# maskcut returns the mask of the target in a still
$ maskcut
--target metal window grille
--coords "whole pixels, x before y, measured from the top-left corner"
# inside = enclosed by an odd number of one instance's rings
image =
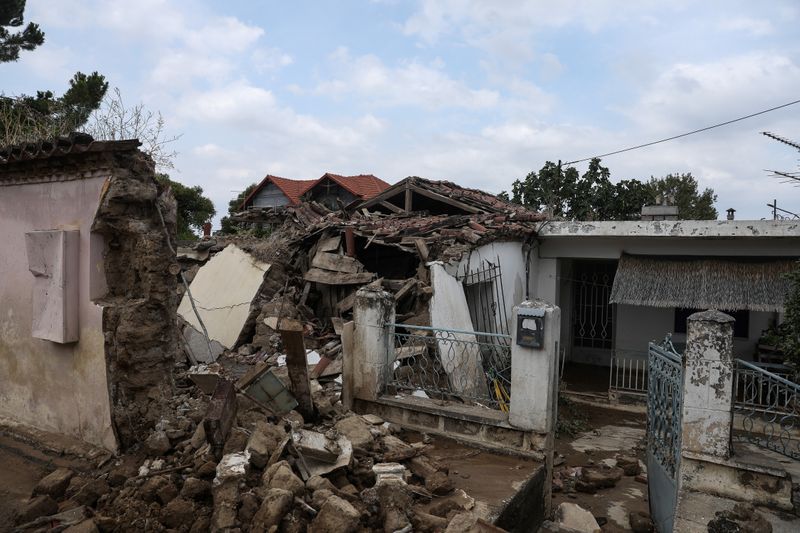
[[[574,346],[579,347],[608,349],[612,348],[613,323],[613,306],[609,303],[610,295],[616,269],[615,262],[584,262],[576,261],[574,275],[574,294],[572,319],[573,337]]]

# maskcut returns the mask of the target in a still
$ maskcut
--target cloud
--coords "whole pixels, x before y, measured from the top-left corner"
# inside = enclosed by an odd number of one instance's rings
[[[800,65],[788,56],[763,52],[755,52],[704,63],[677,63],[664,70],[643,92],[638,101],[626,114],[645,131],[680,133],[685,129],[693,129],[728,120],[793,100],[797,95],[797,88],[800,84]]]
[[[739,31],[748,33],[753,36],[764,36],[774,33],[774,28],[772,24],[769,20],[749,17],[735,17],[722,20],[719,24],[720,29],[728,31]]]
[[[453,108],[484,109],[496,106],[499,100],[499,94],[495,91],[484,89],[471,89],[464,82],[450,78],[443,68],[441,61],[424,64],[414,60],[406,60],[393,67],[388,66],[377,56],[369,54],[353,58],[345,48],[338,48],[332,56],[333,68],[337,76],[318,84],[314,93],[335,96],[355,93],[376,106],[409,106],[430,109]]]

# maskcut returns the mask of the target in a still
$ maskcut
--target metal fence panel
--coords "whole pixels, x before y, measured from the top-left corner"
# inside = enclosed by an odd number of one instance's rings
[[[394,323],[394,356],[390,364],[387,386],[389,392],[405,392],[418,396],[480,404],[495,409],[507,411],[510,400],[510,380],[511,358],[510,336],[502,334],[453,330]]]
[[[800,386],[786,378],[791,376],[790,368],[780,365],[770,365],[748,362],[737,359],[734,381],[734,415],[734,438],[739,441],[752,443],[796,459],[800,459]]]

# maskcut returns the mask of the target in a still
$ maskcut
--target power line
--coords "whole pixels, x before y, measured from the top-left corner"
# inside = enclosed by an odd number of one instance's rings
[[[577,160],[566,162],[565,165],[569,165],[584,162],[596,158],[602,158],[666,142],[731,124],[793,105],[800,103],[800,99],[781,105],[727,121],[677,135],[662,139],[622,149],[599,155]]]

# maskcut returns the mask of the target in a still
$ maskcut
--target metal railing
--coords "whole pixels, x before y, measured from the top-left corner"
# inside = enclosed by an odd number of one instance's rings
[[[609,372],[609,398],[612,400],[617,398],[620,393],[646,396],[648,392],[647,369],[649,360],[640,358],[628,358],[615,356],[611,358]]]
[[[795,459],[800,459],[800,385],[785,378],[792,375],[788,368],[781,365],[757,364],[737,359],[735,363],[734,390],[734,438],[740,441],[749,442],[764,448],[772,450]]]
[[[507,411],[510,401],[511,337],[503,334],[444,329],[404,324],[390,324],[386,327],[394,327],[394,355],[388,371],[387,388],[389,393],[404,392],[417,396],[479,404],[495,409]]]

